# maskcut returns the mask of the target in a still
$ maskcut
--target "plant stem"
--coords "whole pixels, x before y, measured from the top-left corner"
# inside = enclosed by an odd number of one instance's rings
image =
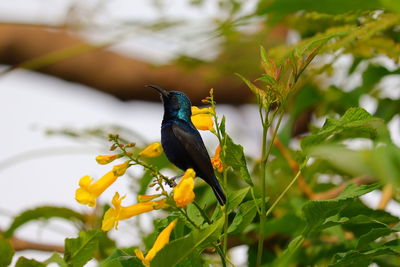
[[[264,227],[266,220],[266,216],[264,216],[266,209],[266,205],[265,201],[266,195],[266,165],[273,146],[273,142],[277,134],[278,130],[283,118],[284,112],[282,111],[279,117],[276,127],[275,127],[271,141],[267,151],[267,138],[268,126],[272,123],[278,112],[278,110],[273,113],[271,120],[268,124],[268,115],[265,119],[265,121],[262,121],[263,128],[262,143],[261,171],[262,195],[261,209],[260,216],[260,221],[259,228],[260,226],[259,235],[258,245],[257,252],[257,258],[256,265],[257,267],[261,266],[262,255],[263,251],[264,235]]]
[[[282,198],[287,192],[291,187],[297,180],[301,173],[301,169],[299,169],[297,173],[290,183],[288,185],[284,190],[278,197],[266,212],[265,215],[266,218],[272,211]]]
[[[197,229],[200,229],[200,227],[193,222],[186,213],[185,211],[178,207],[175,208],[182,213],[188,221],[189,222]]]
[[[266,173],[264,161],[264,158],[266,158],[266,150],[267,134],[268,128],[264,126],[264,121],[263,123],[262,145],[262,153],[261,170],[260,177],[261,175],[262,198],[260,216],[260,225],[258,245],[256,266],[258,267],[261,265],[262,253],[263,249],[264,233],[265,216],[262,215],[265,214],[266,208],[265,200],[266,194]]]
[[[209,225],[213,224],[212,223],[211,221],[205,212],[199,205],[196,201],[191,202],[193,203],[200,212],[202,216]]]
[[[228,240],[228,212],[227,208],[229,203],[229,199],[227,197],[226,202],[224,208],[224,219],[225,217],[224,224],[224,228],[223,245],[223,249],[225,256],[227,252]],[[224,187],[227,188],[227,169],[224,169],[223,173],[223,177]]]
[[[214,247],[219,255],[220,255],[221,261],[223,267],[226,267],[226,262],[225,257],[226,257],[223,251],[220,246],[214,245]]]

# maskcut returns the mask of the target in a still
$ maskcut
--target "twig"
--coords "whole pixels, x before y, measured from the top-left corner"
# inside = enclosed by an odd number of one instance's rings
[[[392,199],[393,195],[393,185],[389,183],[390,184],[386,184],[383,189],[381,198],[377,207],[377,209],[379,209],[384,210],[387,206],[390,200]]]

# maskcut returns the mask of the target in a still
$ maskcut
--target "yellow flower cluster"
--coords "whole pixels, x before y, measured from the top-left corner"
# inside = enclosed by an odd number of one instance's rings
[[[108,231],[113,228],[117,229],[119,221],[127,219],[137,215],[159,209],[164,209],[170,207],[171,203],[167,204],[167,200],[172,201],[166,193],[150,195],[138,195],[138,203],[128,206],[122,206],[122,202],[126,196],[121,196],[117,191],[112,200],[112,207],[107,210],[104,215],[101,228],[104,231]],[[121,164],[116,165],[108,172],[98,180],[94,182],[94,179],[88,176],[82,177],[79,182],[79,187],[75,193],[75,198],[80,204],[87,205],[92,207],[96,207],[96,199],[120,177],[124,175],[126,171],[131,165],[130,160]],[[184,207],[193,201],[195,197],[194,190],[194,179],[197,173],[192,169],[187,169],[180,182],[173,190],[173,200],[177,207]],[[150,266],[150,262],[158,252],[168,243],[171,232],[178,222],[176,218],[159,234],[152,248],[148,252],[146,257],[140,249],[135,250],[135,254],[142,262],[146,266]],[[163,152],[161,144],[157,142],[150,145],[140,152],[138,156],[151,157],[157,157]],[[122,157],[122,153],[117,155],[100,155],[96,157],[96,161],[100,164],[104,165],[112,162],[116,159]],[[158,200],[154,200],[164,195],[168,197]]]

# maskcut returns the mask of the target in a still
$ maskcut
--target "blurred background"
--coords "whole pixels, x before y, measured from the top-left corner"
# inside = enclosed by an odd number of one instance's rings
[[[212,0],[156,0],[140,1],[118,0],[109,1],[101,0],[80,1],[76,0],[16,0],[0,2],[0,103],[2,132],[0,142],[0,230],[7,228],[14,216],[24,210],[42,205],[54,205],[65,206],[81,212],[91,212],[73,199],[79,178],[86,174],[99,178],[109,167],[99,166],[94,159],[99,153],[106,153],[108,145],[105,136],[109,133],[122,133],[140,146],[160,140],[160,127],[163,111],[158,94],[146,88],[145,84],[155,84],[170,90],[184,91],[197,106],[213,87],[218,112],[227,116],[227,129],[234,139],[245,147],[245,153],[256,158],[260,151],[261,129],[254,97],[249,89],[234,73],[239,73],[252,81],[261,74],[259,48],[261,44],[273,56],[279,57],[290,47],[334,28],[353,29],[364,26],[354,37],[328,48],[317,58],[288,111],[281,134],[282,140],[292,148],[298,147],[298,139],[309,131],[310,125],[321,126],[327,115],[343,114],[346,109],[353,106],[361,106],[389,123],[393,141],[400,145],[400,102],[399,75],[400,31],[397,13],[400,9],[397,4],[385,5],[388,1],[340,1],[332,6],[330,1],[320,5],[302,1]],[[76,236],[76,229],[66,222],[55,220],[31,223],[18,230],[15,236],[26,241],[62,246],[64,238]],[[150,215],[146,214],[134,222],[121,222],[120,231],[110,232],[121,246],[137,245],[139,232],[133,225],[139,223],[144,231],[151,231]],[[122,179],[100,198],[108,201],[117,190],[122,194],[128,193],[130,187],[135,186],[134,179]],[[245,265],[245,245],[231,250],[232,259],[240,266]],[[43,260],[52,254],[44,251],[22,250],[16,254]],[[201,132],[211,155],[218,142],[211,133]],[[375,192],[366,199],[373,207],[379,199],[379,192]],[[382,16],[382,7],[391,10],[396,18]],[[387,209],[399,215],[398,207],[393,200]],[[142,171],[133,169],[131,176],[138,175]]]

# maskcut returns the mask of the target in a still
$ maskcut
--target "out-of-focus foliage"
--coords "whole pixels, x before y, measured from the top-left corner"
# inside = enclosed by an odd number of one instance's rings
[[[220,1],[220,7],[227,15],[225,20],[217,21],[217,32],[223,39],[220,54],[213,63],[223,72],[238,73],[253,93],[260,109],[261,122],[265,135],[262,144],[263,153],[258,159],[246,156],[246,150],[228,135],[225,128],[226,118],[219,120],[214,113],[214,131],[221,147],[222,173],[216,172],[223,183],[228,201],[226,207],[218,206],[209,188],[201,181],[195,186],[196,202],[183,209],[170,207],[162,217],[153,220],[154,230],[151,234],[142,234],[141,245],[149,251],[162,231],[174,220],[178,218],[178,223],[171,233],[170,240],[151,261],[151,266],[205,266],[209,264],[229,264],[229,248],[247,245],[248,266],[368,266],[372,263],[382,266],[398,266],[400,261],[399,218],[383,210],[366,206],[359,197],[375,190],[383,190],[382,201],[399,200],[400,178],[400,150],[391,136],[388,126],[399,118],[400,102],[398,91],[400,68],[400,2],[392,0],[326,0],[322,1],[302,0],[279,0],[259,1],[255,11],[245,15],[240,14],[242,1]],[[14,253],[8,239],[28,222],[56,217],[68,220],[80,230],[79,237],[66,239],[64,257],[53,255],[45,264],[55,262],[62,266],[82,266],[94,257],[102,266],[142,266],[142,262],[134,254],[135,247],[121,248],[116,246],[107,233],[100,231],[100,222],[109,203],[101,203],[99,209],[90,214],[80,214],[70,210],[53,207],[43,207],[24,212],[17,217],[0,239],[0,266],[7,266]],[[162,156],[133,163],[146,169],[141,173],[130,176],[135,194],[142,195],[149,193],[151,187],[171,181],[159,173],[167,170],[178,171]],[[120,134],[110,150],[133,161],[143,147],[131,145],[132,150],[123,150],[132,141],[139,141],[136,134],[122,129],[113,129]],[[60,131],[71,137],[103,136],[105,131]],[[43,266],[43,264],[20,257],[16,266]],[[247,31],[240,26],[257,24],[258,30]],[[280,31],[285,38],[274,38],[274,31]],[[373,104],[373,108],[364,109],[366,99]],[[215,100],[208,98],[208,103],[215,107]],[[192,1],[194,5],[202,5],[204,1]],[[391,87],[388,81],[396,83],[397,87]],[[260,60],[258,53],[260,44],[262,46]],[[182,58],[176,62],[190,62]],[[200,60],[189,63],[203,64]],[[214,256],[218,253],[221,259]]]

